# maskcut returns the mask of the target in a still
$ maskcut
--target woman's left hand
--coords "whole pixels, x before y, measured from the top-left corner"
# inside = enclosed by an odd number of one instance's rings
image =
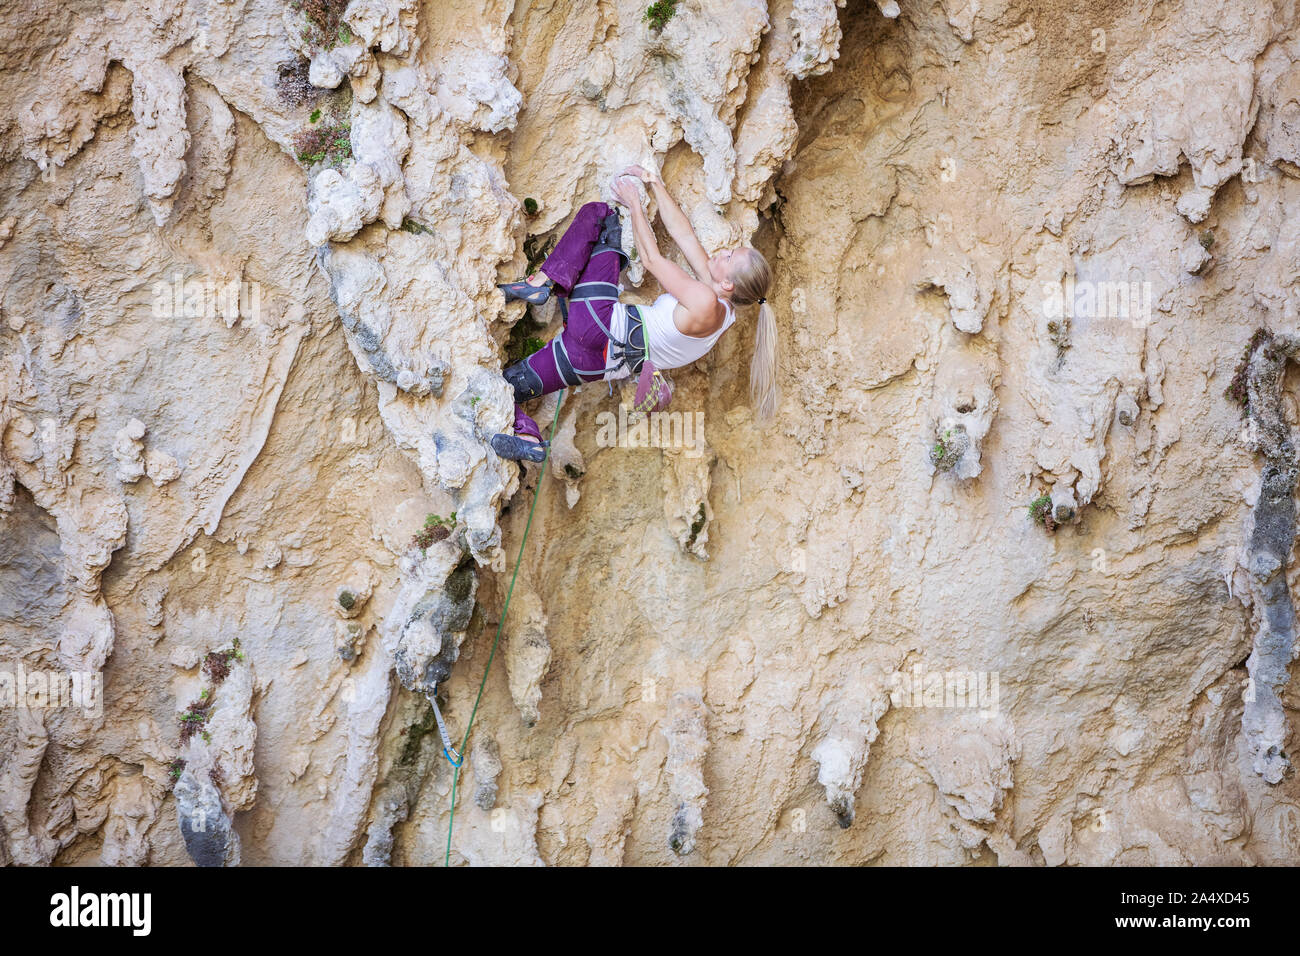
[[[661,181],[658,177],[639,165],[633,165],[624,170],[624,175],[635,176],[648,186]]]

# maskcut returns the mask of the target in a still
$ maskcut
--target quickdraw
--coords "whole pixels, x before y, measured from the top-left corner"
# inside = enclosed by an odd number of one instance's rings
[[[428,698],[432,707],[438,729],[443,745],[443,754],[451,765],[455,768],[459,768],[463,762],[463,753],[457,753],[453,747],[442,715],[437,703],[434,693],[428,693]]]

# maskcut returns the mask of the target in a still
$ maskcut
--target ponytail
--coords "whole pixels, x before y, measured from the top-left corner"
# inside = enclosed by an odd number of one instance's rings
[[[771,269],[764,256],[752,247],[744,247],[745,254],[729,276],[733,286],[732,304],[737,305],[758,304],[759,310],[756,326],[754,350],[750,365],[750,399],[756,425],[765,425],[773,419],[780,404],[780,392],[777,382],[778,352],[778,336],[774,312],[766,300],[772,277]]]
[[[772,307],[764,299],[759,301],[759,310],[756,328],[754,349],[750,365],[750,397],[756,423],[764,426],[774,418],[780,401],[780,390],[777,382],[778,338],[775,317]]]

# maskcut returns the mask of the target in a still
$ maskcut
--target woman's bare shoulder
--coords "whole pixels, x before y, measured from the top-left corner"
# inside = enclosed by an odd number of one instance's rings
[[[696,303],[695,308],[688,307],[685,303],[679,302],[673,311],[673,322],[678,331],[685,335],[698,338],[705,338],[711,335],[724,325],[727,315],[727,305],[709,289],[709,298],[712,302],[702,301]]]

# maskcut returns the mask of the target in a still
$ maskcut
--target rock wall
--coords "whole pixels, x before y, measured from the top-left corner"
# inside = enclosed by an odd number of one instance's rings
[[[429,4],[411,0],[165,0],[73,5],[21,0],[0,35],[0,863],[425,865],[444,859],[453,782],[427,698],[436,695],[456,740],[465,731],[522,546],[519,574],[458,786],[451,861],[477,864],[972,863],[1291,863],[1300,859],[1300,807],[1288,747],[1297,699],[1287,676],[1294,645],[1295,340],[1300,239],[1300,42],[1295,1],[1186,3],[802,0],[682,0],[662,26],[632,2]],[[783,403],[774,426],[759,430],[745,402],[754,310],[697,366],[676,373],[672,419],[637,425],[603,383],[537,403],[558,437],[547,469],[497,460],[486,440],[511,420],[502,363],[560,328],[556,310],[504,303],[494,284],[528,268],[584,201],[609,198],[609,177],[633,161],[659,168],[709,251],[752,241],[773,263]],[[646,301],[659,291],[634,261],[626,294]]]

